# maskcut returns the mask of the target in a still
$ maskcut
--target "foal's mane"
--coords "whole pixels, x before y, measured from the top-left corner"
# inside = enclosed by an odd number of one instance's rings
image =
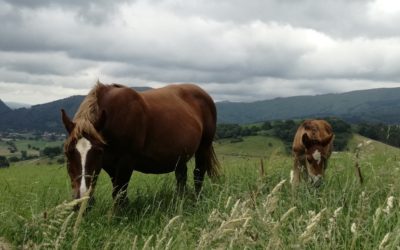
[[[73,119],[75,126],[71,133],[66,145],[68,145],[73,141],[71,140],[76,140],[82,137],[84,133],[85,133],[93,137],[101,143],[105,144],[105,141],[101,134],[97,131],[94,125],[98,120],[101,114],[98,104],[98,95],[100,90],[106,87],[105,85],[98,81],[95,85],[84,99],[80,105]]]

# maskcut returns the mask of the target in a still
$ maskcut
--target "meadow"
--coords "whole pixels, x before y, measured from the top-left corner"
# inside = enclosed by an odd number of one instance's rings
[[[128,190],[129,206],[119,209],[114,207],[111,197],[111,182],[103,172],[100,176],[95,192],[96,202],[86,213],[71,210],[76,203],[71,200],[70,182],[64,165],[40,165],[27,161],[14,164],[9,168],[0,170],[0,249],[213,249],[400,249],[400,186],[399,182],[400,172],[399,149],[355,135],[349,144],[349,151],[334,153],[330,160],[325,183],[320,189],[314,189],[303,182],[295,191],[290,184],[289,175],[292,165],[292,157],[285,152],[282,142],[271,137],[261,136],[245,137],[242,142],[232,143],[228,140],[222,140],[215,143],[216,151],[223,169],[223,177],[213,182],[207,177],[200,198],[195,197],[192,177],[193,161],[189,167],[188,189],[183,196],[178,196],[175,190],[175,177],[173,173],[164,175],[149,175],[134,173]],[[361,167],[364,179],[362,185],[355,174],[356,161]],[[87,204],[87,199],[83,198],[79,202],[84,209]]]

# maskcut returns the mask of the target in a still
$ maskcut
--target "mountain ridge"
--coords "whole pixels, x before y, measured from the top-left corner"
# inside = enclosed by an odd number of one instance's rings
[[[400,122],[400,118],[381,119],[380,115],[395,115],[400,114],[400,88],[378,88],[380,89],[361,90],[342,93],[327,94],[311,96],[300,96],[277,98],[247,103],[217,103],[219,111],[219,122],[229,122],[246,123],[266,120],[287,119],[304,118],[310,116],[317,116],[321,117],[326,116],[338,116],[348,120],[363,121],[361,120],[389,123],[396,123]]]
[[[4,113],[6,113],[12,110],[11,109],[8,105],[7,105],[0,99],[0,115]]]
[[[334,116],[344,119],[350,122],[368,122],[392,124],[400,124],[400,88],[380,88],[378,89],[360,90],[342,93],[333,93],[329,94],[286,97],[280,97],[272,99],[252,102],[229,102],[225,101],[216,103],[219,123],[250,123],[271,120],[298,119]],[[83,95],[77,95],[47,103],[35,105],[29,108],[21,108],[13,110],[8,107],[0,100],[0,131],[13,130],[44,131],[64,132],[60,117],[60,109],[63,107],[72,118],[84,97]],[[141,91],[145,90],[150,88],[140,88]]]

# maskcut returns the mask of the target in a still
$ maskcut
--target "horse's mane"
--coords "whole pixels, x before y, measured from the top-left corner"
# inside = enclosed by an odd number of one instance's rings
[[[98,94],[101,89],[105,87],[105,85],[98,81],[95,85],[84,99],[80,105],[73,119],[75,126],[70,136],[71,140],[80,138],[85,133],[93,137],[97,140],[104,144],[105,144],[105,141],[101,134],[97,131],[94,125],[97,121],[101,114],[99,109],[97,99],[98,101]]]

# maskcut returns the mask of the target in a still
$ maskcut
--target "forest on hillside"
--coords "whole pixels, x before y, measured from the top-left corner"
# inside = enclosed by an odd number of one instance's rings
[[[336,151],[343,151],[347,149],[347,145],[353,133],[357,133],[368,138],[379,141],[392,146],[400,147],[400,125],[391,125],[380,123],[366,123],[354,124],[352,125],[341,119],[337,118],[322,118],[329,122],[332,126],[335,134],[334,149]],[[292,142],[297,129],[303,120],[277,120],[275,121],[268,121],[253,125],[225,124],[219,124],[217,128],[217,139],[230,138],[232,142],[236,142],[241,141],[241,137],[245,136],[261,134],[275,136],[283,141],[288,151],[290,151]]]

